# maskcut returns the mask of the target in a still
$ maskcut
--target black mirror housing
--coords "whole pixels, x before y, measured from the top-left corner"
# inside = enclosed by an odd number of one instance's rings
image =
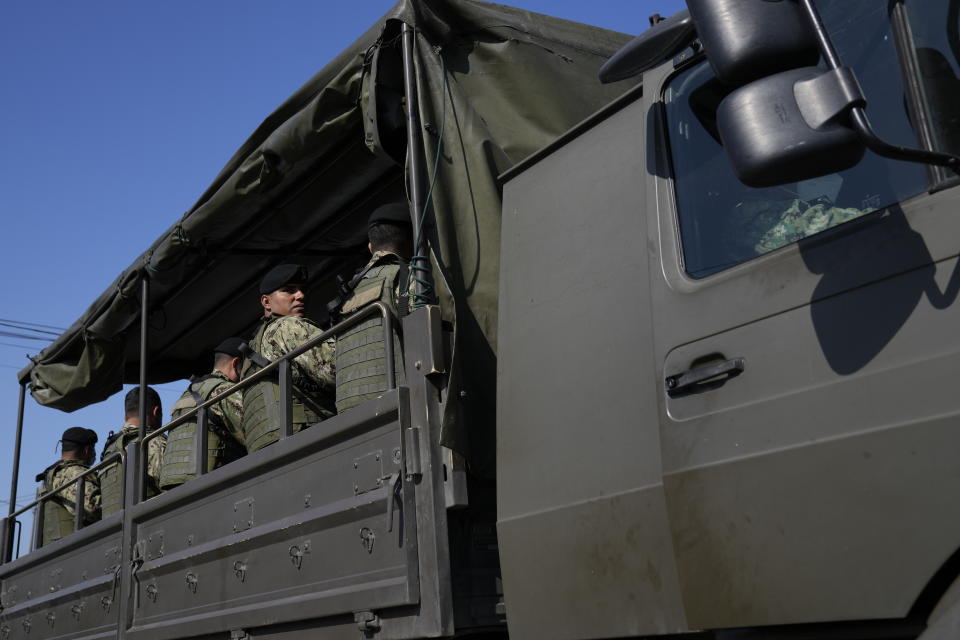
[[[741,85],[771,74],[794,68],[815,65],[820,55],[815,34],[797,0],[687,0],[688,9],[715,75],[725,84]]]
[[[625,79],[643,72],[678,54],[692,43],[696,35],[689,11],[683,11],[663,20],[635,38],[613,55],[599,70],[598,77],[603,84]]]
[[[844,170],[856,164],[863,156],[865,149],[856,132],[846,123],[836,119],[821,123],[815,128],[808,123],[798,102],[797,85],[802,88],[801,98],[808,101],[811,83],[806,82],[825,75],[825,70],[815,67],[805,67],[771,75],[734,90],[720,104],[717,114],[717,123],[721,139],[736,176],[745,184],[754,187],[767,187],[816,177]]]

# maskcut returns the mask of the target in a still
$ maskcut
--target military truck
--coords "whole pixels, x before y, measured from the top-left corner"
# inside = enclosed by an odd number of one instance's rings
[[[268,267],[294,258],[309,265],[312,301],[336,297],[338,280],[361,263],[365,216],[380,203],[406,199],[418,237],[412,312],[399,319],[377,303],[331,327],[317,341],[379,315],[387,346],[399,335],[403,378],[394,371],[382,395],[294,435],[291,425],[290,361],[309,343],[260,371],[280,385],[281,441],[216,470],[204,470],[205,402],[197,408],[197,480],[143,501],[141,449],[133,442],[121,459],[126,479],[123,511],[16,559],[10,556],[16,511],[3,522],[1,638],[417,638],[508,634],[514,638],[960,638],[960,396],[950,390],[960,364],[957,190],[960,6],[956,0],[738,0],[688,0],[689,11],[655,23],[637,39],[485,3],[408,0],[389,14],[271,115],[235,155],[195,207],[133,263],[76,323],[20,375],[22,396],[68,411],[111,396],[126,381],[146,385],[204,372],[204,355],[224,336],[252,329],[257,315],[255,284]]]

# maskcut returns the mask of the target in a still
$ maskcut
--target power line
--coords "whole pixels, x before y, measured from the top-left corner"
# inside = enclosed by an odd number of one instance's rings
[[[10,319],[0,318],[0,322],[11,323],[17,324],[56,330],[62,332],[67,330],[61,327],[50,325],[35,323],[27,321],[23,321]]]
[[[0,336],[19,338],[20,339],[35,340],[49,343],[52,340],[49,338],[33,336],[25,334],[6,331],[0,330]]]
[[[37,348],[37,345],[25,345],[10,343],[0,342],[0,346],[4,346],[28,349],[32,350]]]
[[[7,322],[0,320],[0,326],[5,326],[17,329],[55,336],[55,337],[61,335],[58,332],[26,326],[18,323]]]

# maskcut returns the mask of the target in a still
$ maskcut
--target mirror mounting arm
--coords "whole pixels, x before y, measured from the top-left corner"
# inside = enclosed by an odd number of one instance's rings
[[[948,167],[960,176],[960,157],[950,154],[894,145],[883,140],[875,133],[866,114],[864,107],[855,103],[850,109],[850,121],[861,142],[869,149],[881,156],[907,161]],[[799,0],[811,22],[823,57],[832,71],[841,71],[842,64],[816,8],[813,0]]]
[[[865,98],[853,70],[847,67],[842,67],[824,73],[808,80],[801,80],[794,85],[794,92],[801,115],[811,128],[818,129],[840,117],[844,117],[851,108],[867,106]]]

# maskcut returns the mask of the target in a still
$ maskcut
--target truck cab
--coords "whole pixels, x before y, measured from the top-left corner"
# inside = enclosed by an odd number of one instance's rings
[[[957,294],[960,283],[957,175],[950,169],[882,157],[870,150],[850,169],[760,188],[746,186],[735,174],[717,127],[717,107],[734,88],[717,80],[706,44],[697,42],[642,73],[642,84],[504,176],[498,367],[498,529],[508,621],[518,637],[582,638],[663,635],[701,630],[756,629],[756,637],[872,637],[874,632],[914,638],[957,571],[960,524],[952,507],[960,497],[957,452],[960,397],[952,391],[952,373],[960,370]],[[955,2],[817,2],[831,39],[862,85],[874,129],[893,144],[957,153],[958,101]],[[878,632],[874,620],[892,621]]]

